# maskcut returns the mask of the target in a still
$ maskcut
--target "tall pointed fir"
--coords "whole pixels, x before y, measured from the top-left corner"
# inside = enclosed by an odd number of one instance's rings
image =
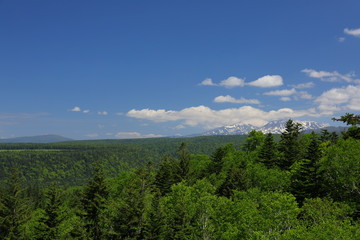
[[[276,148],[277,146],[273,136],[272,133],[268,133],[266,136],[264,141],[260,149],[259,156],[259,161],[263,163],[267,168],[272,168],[276,166]]]
[[[183,180],[187,178],[189,172],[190,158],[190,153],[188,150],[186,143],[182,142],[178,150],[179,160],[179,177]]]
[[[311,134],[311,141],[308,147],[306,152],[305,159],[301,160],[297,166],[296,164],[296,169],[293,169],[293,174],[291,180],[291,191],[297,199],[301,205],[305,198],[314,198],[320,196],[320,189],[321,179],[318,171],[318,167],[317,163],[321,157],[321,152],[319,146],[320,146],[320,142],[317,135],[313,131]]]
[[[281,138],[279,144],[279,150],[282,154],[282,156],[278,165],[281,169],[285,170],[289,170],[292,164],[293,164],[298,160],[300,159],[300,151],[299,140],[300,132],[302,128],[300,123],[295,123],[293,120],[289,119],[286,123],[285,127],[285,131],[281,134]]]
[[[81,201],[84,213],[83,214],[83,219],[85,224],[85,228],[88,235],[88,238],[96,240],[102,239],[103,231],[101,224],[101,214],[104,208],[105,208],[105,204],[109,194],[107,185],[105,181],[105,176],[102,165],[99,163],[97,163],[94,170],[93,178],[89,181],[85,187]]]
[[[12,173],[9,175],[5,181],[5,184],[1,187],[0,196],[0,239],[14,240],[18,240],[25,239],[24,232],[22,227],[30,218],[30,202],[26,194],[26,189],[24,180],[17,169],[12,169]]]
[[[44,215],[40,218],[39,222],[39,226],[37,228],[37,239],[46,240],[61,239],[62,233],[60,229],[60,226],[64,219],[64,211],[62,207],[61,192],[55,183],[53,183],[50,188],[46,191],[45,196],[45,200]]]

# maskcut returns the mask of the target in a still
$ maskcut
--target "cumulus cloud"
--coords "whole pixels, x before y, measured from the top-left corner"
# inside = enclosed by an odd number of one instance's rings
[[[291,98],[289,97],[281,97],[280,100],[283,101],[291,101]]]
[[[323,81],[330,82],[338,82],[342,81],[349,82],[359,82],[360,80],[356,79],[354,79],[355,75],[354,73],[342,74],[341,74],[336,71],[332,72],[322,71],[318,71],[311,69],[303,69],[302,72],[306,73],[309,77],[316,78],[317,78]]]
[[[264,95],[275,96],[290,96],[296,93],[296,90],[293,88],[289,90],[285,89],[286,90],[279,90],[267,92],[264,93]]]
[[[219,96],[214,99],[214,102],[219,103],[229,103],[246,104],[260,104],[260,101],[256,99],[248,99],[241,97],[240,99],[236,99],[229,95],[225,95],[227,96]]]
[[[159,110],[146,109],[138,110],[133,109],[128,112],[126,116],[140,119],[144,119],[156,122],[180,121],[182,125],[193,126],[199,126],[208,129],[238,123],[251,124],[261,126],[265,124],[269,121],[287,118],[295,118],[305,116],[317,116],[317,115],[314,109],[302,110],[293,110],[289,108],[284,108],[267,112],[260,109],[249,106],[245,106],[238,108],[230,108],[219,110],[214,110],[208,107],[200,105],[202,106],[185,108],[179,111],[159,109]]]
[[[295,85],[289,85],[292,87],[296,89],[301,89],[310,88],[314,87],[314,83],[312,82],[305,82],[307,83],[303,83]]]
[[[124,139],[139,138],[149,138],[164,137],[163,135],[153,134],[142,134],[138,132],[119,132],[115,134],[115,137],[120,139]]]
[[[76,106],[69,111],[77,112],[80,112],[81,110],[81,108]]]
[[[316,98],[314,102],[318,104],[318,109],[323,112],[327,112],[330,114],[336,111],[348,110],[353,111],[360,111],[360,85],[355,86],[351,85],[341,88],[334,88],[327,91],[323,93],[320,96]]]
[[[227,88],[242,87],[245,85],[245,80],[243,79],[232,76],[224,80],[222,80],[219,84],[219,85]]]
[[[212,79],[208,78],[204,80],[198,85],[207,86],[215,86],[218,84],[213,83]]]
[[[247,83],[247,85],[248,85],[265,88],[272,87],[282,86],[283,84],[283,80],[281,76],[279,75],[267,75],[265,76],[260,78],[254,81]]]
[[[82,111],[84,113],[89,113],[91,111],[87,109]]]
[[[360,28],[356,29],[351,29],[345,28],[344,31],[345,34],[351,35],[356,37],[360,37]]]

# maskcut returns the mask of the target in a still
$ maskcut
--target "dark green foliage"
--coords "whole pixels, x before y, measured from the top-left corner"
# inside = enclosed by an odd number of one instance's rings
[[[37,228],[37,239],[45,240],[60,239],[61,233],[60,226],[65,217],[64,215],[64,211],[62,207],[63,202],[62,202],[60,189],[54,184],[45,192],[45,201],[44,214],[39,220],[39,225]]]
[[[189,173],[190,157],[190,153],[188,150],[186,143],[181,143],[181,144],[178,151],[179,159],[179,174],[181,179],[186,179]]]
[[[212,173],[213,173],[217,174],[221,172],[223,166],[224,160],[227,154],[234,151],[234,149],[233,145],[230,144],[225,146],[217,148],[213,154],[211,158],[211,161],[208,172],[211,174]]]
[[[106,201],[108,197],[108,188],[106,183],[102,165],[98,163],[95,167],[93,177],[88,183],[85,187],[83,194],[82,201],[81,199],[83,209],[84,211],[83,215],[83,219],[85,224],[85,228],[89,238],[94,239],[102,239],[103,232],[101,224],[102,219],[101,218],[101,213],[105,207]]]
[[[182,180],[179,176],[178,171],[179,168],[177,160],[173,157],[165,157],[161,163],[160,161],[160,165],[155,177],[155,183],[156,187],[160,190],[161,195],[163,196],[170,192],[171,188],[172,185]]]
[[[321,132],[321,134],[319,138],[321,142],[325,142],[329,141],[331,144],[335,144],[338,138],[338,136],[336,132],[332,132],[330,133],[327,129],[323,129]]]
[[[259,131],[253,130],[249,132],[246,140],[243,147],[244,151],[252,151],[256,150],[259,146],[261,146],[264,140],[265,136],[261,131]]]
[[[319,171],[318,170],[318,162],[321,157],[321,152],[319,148],[320,141],[318,140],[318,136],[312,131],[310,145],[308,146],[305,158],[301,161],[299,161],[297,165],[295,164],[294,166],[291,186],[292,192],[296,197],[299,203],[303,202],[305,198],[314,198],[320,196],[320,184],[321,184]]]
[[[346,114],[342,116],[339,118],[332,118],[333,121],[340,121],[346,123],[348,125],[357,126],[355,125],[360,125],[360,115],[350,114],[351,113],[346,113]]]
[[[279,143],[279,147],[280,153],[281,151],[283,155],[279,163],[279,167],[284,170],[288,170],[292,164],[293,164],[298,160],[300,159],[300,152],[299,139],[301,128],[301,124],[293,122],[293,120],[289,119],[286,123],[285,127],[285,131],[281,134],[281,138]]]
[[[244,167],[237,167],[239,168],[234,168],[229,170],[226,176],[225,180],[217,190],[217,194],[221,196],[224,196],[229,198],[233,194],[233,190],[243,191],[247,190],[250,184],[249,182],[249,178],[246,171]]]
[[[28,197],[26,194],[26,189],[24,179],[20,175],[16,168],[12,172],[5,181],[5,184],[1,187],[0,198],[0,238],[12,240],[25,239],[23,226],[30,218],[30,202]]]
[[[276,152],[277,146],[274,139],[272,134],[270,133],[269,132],[266,136],[264,141],[260,149],[259,154],[259,161],[263,163],[266,167],[271,168],[275,167],[277,164],[276,160],[277,162],[276,156],[277,158]]]

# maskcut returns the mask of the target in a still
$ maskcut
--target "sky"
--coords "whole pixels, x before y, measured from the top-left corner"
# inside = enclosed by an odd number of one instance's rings
[[[282,119],[309,120],[338,125],[330,119],[348,113],[360,113],[360,0],[324,0],[310,1],[262,0],[224,1],[202,0],[166,0],[162,1],[130,0],[113,1],[77,0],[50,1],[46,0],[0,0],[0,138],[54,134],[75,139],[102,139],[183,136],[204,132],[210,129],[237,123],[247,123],[260,126],[270,121]]]

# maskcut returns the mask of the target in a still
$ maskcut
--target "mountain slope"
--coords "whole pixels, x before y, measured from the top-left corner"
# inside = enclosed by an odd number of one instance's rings
[[[72,141],[74,139],[67,138],[57,135],[43,135],[39,136],[36,136],[20,137],[5,139],[0,139],[0,143],[51,143],[68,141]]]
[[[280,134],[285,131],[286,120],[278,120],[276,121],[272,121],[261,127],[257,127],[249,124],[236,124],[222,127],[211,130],[204,133],[200,134],[201,136],[218,135],[237,135],[248,134],[252,130],[261,131],[266,134],[267,133]],[[302,131],[309,131],[316,130],[324,128],[329,127],[329,124],[320,123],[313,121],[294,121],[302,125]]]

